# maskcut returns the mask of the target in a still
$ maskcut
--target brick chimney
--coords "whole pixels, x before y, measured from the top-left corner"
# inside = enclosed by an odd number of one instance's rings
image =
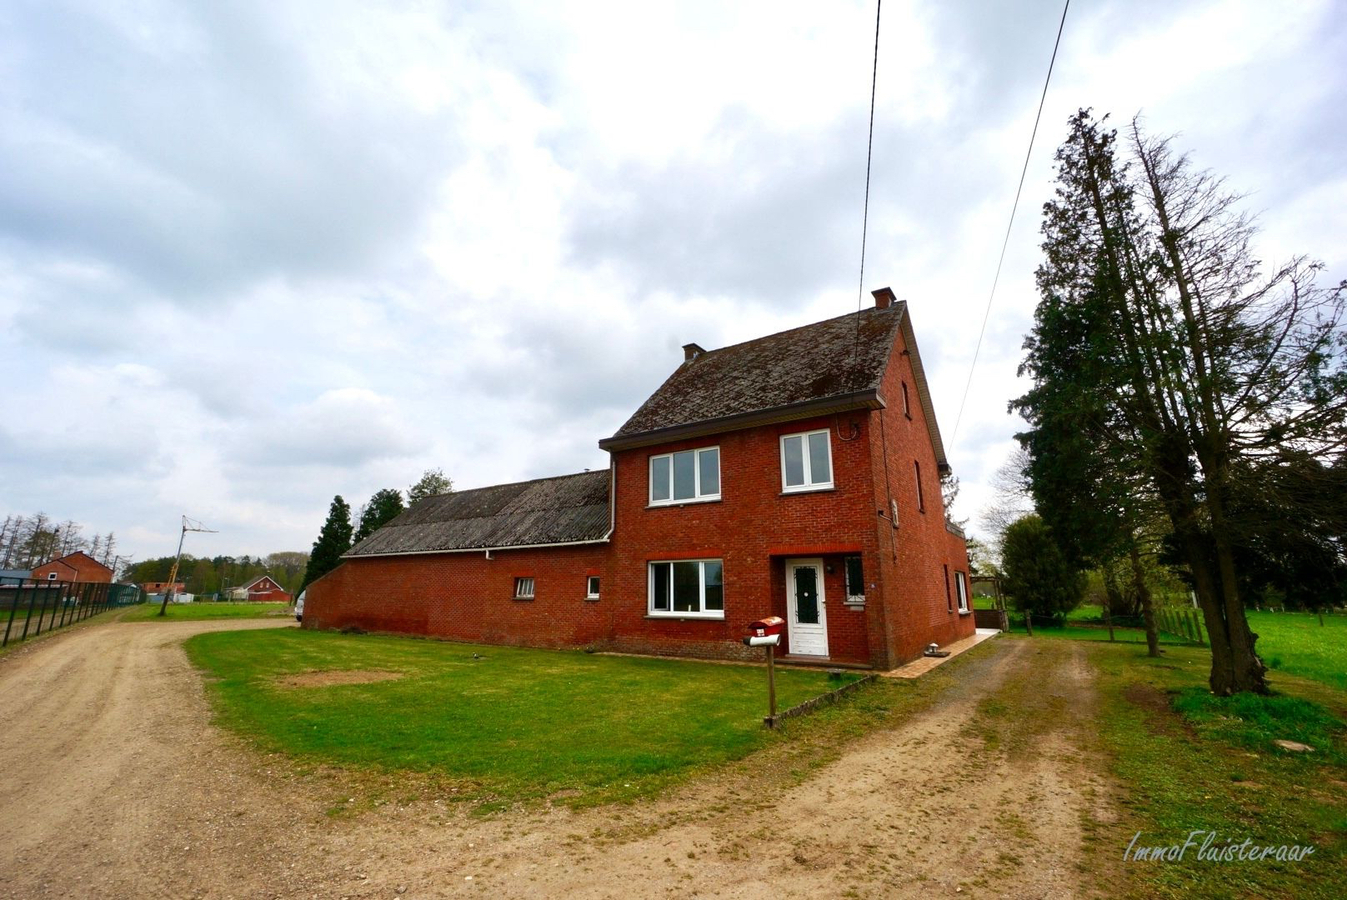
[[[707,352],[696,343],[689,343],[682,346],[685,354],[685,362],[693,360],[698,356]]]
[[[883,287],[872,292],[875,302],[875,309],[886,309],[896,303],[897,299],[891,288],[887,287]]]

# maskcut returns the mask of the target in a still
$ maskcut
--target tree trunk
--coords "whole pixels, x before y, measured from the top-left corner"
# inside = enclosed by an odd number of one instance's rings
[[[1138,549],[1134,543],[1129,552],[1134,587],[1142,611],[1149,657],[1160,657],[1158,635],[1151,593],[1146,583]]]
[[[1032,625],[1032,612],[1026,609],[1025,614],[1026,629],[1029,636],[1033,636]]]
[[[1222,696],[1237,692],[1270,693],[1265,678],[1266,668],[1254,649],[1258,636],[1249,629],[1242,600],[1239,595],[1233,549],[1229,540],[1220,488],[1222,480],[1217,480],[1217,486],[1209,489],[1205,506],[1211,512],[1211,523],[1216,551],[1220,588],[1220,607],[1222,614],[1222,625],[1230,651],[1233,677],[1228,691],[1213,691]],[[1208,633],[1212,630],[1208,622]]]
[[[1105,599],[1102,612],[1109,634],[1109,642],[1115,642],[1115,636],[1111,617],[1113,608],[1122,606],[1122,593],[1117,581],[1115,562],[1111,560],[1103,566],[1103,576],[1105,588]]]

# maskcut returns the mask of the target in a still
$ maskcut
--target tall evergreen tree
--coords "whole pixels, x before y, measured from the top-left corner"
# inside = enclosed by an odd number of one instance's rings
[[[1072,563],[1059,545],[1050,529],[1038,515],[1032,514],[1018,520],[1007,529],[1003,539],[1002,553],[1003,587],[1017,610],[1031,614],[1056,618],[1064,616],[1079,605],[1084,595],[1086,584],[1085,573]]]
[[[311,583],[336,568],[341,562],[341,557],[352,545],[352,525],[349,505],[337,494],[330,505],[329,514],[311,551],[303,580],[300,585],[301,592]]]
[[[358,544],[372,533],[405,510],[401,494],[398,490],[385,488],[376,492],[362,511],[359,523],[352,542]]]
[[[1313,284],[1320,266],[1298,258],[1266,274],[1249,249],[1253,228],[1220,183],[1132,125],[1130,168],[1116,156],[1116,135],[1081,110],[1058,154],[1057,196],[1044,207],[1044,261],[1036,274],[1041,297],[1021,372],[1033,378],[1033,389],[1012,404],[1032,426],[1024,438],[1040,474],[1073,484],[1074,503],[1112,512],[1148,505],[1164,512],[1202,608],[1212,650],[1211,689],[1219,695],[1267,689],[1244,612],[1239,569],[1240,547],[1268,523],[1238,515],[1238,476],[1291,444],[1315,456],[1337,456],[1347,440],[1347,344],[1343,323],[1343,287],[1324,291]],[[1125,528],[1135,518],[1122,514],[1112,526]]]

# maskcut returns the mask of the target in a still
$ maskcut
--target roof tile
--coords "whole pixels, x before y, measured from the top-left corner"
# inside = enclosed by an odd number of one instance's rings
[[[886,309],[873,308],[696,355],[683,363],[613,436],[619,438],[736,415],[746,414],[877,389],[906,308],[900,301]]]

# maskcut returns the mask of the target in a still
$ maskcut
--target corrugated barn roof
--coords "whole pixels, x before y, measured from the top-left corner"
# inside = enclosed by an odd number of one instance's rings
[[[348,551],[346,556],[353,557],[515,547],[603,540],[609,530],[609,469],[454,492],[420,501]]]

